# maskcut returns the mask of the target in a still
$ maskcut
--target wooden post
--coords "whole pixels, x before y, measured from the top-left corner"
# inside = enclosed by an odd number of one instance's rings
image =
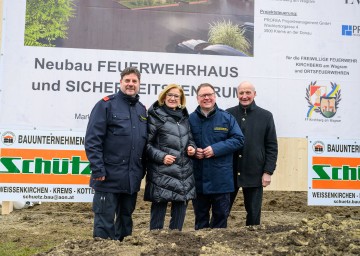
[[[13,202],[11,201],[3,201],[2,204],[2,215],[10,214],[13,210]]]

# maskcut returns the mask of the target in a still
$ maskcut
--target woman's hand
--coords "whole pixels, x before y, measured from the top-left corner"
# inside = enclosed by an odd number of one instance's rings
[[[187,151],[188,156],[193,156],[194,155],[196,151],[194,147],[190,146],[188,146]]]
[[[171,155],[166,155],[164,158],[163,163],[166,165],[170,165],[174,163],[176,159],[176,157]]]

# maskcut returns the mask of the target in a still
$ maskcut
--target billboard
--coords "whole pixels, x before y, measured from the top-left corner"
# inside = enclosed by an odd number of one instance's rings
[[[308,152],[308,166],[308,205],[314,205],[339,206],[360,206],[360,147],[359,140],[314,139],[309,139]]]
[[[84,140],[83,133],[79,132],[52,132],[21,130],[16,130],[10,131],[0,130],[1,137],[0,156],[0,200],[29,201],[49,201],[72,202],[91,202],[94,191],[89,186],[89,181],[91,170],[83,148]]]
[[[142,74],[140,94],[142,102],[148,107],[157,99],[157,95],[166,84],[175,83],[182,85],[186,93],[189,111],[193,111],[197,105],[195,90],[200,83],[209,82],[215,86],[218,105],[224,109],[238,104],[236,88],[241,81],[248,80],[255,85],[257,92],[256,103],[273,113],[279,137],[295,137],[318,136],[352,138],[359,137],[360,123],[354,120],[360,78],[359,67],[360,50],[358,46],[360,38],[359,24],[360,6],[357,2],[316,0],[309,1],[259,0],[155,1],[93,1],[73,0],[45,1],[41,6],[30,0],[8,1],[4,0],[3,41],[1,51],[0,102],[0,127],[5,128],[84,131],[92,106],[104,96],[115,93],[119,90],[120,71],[128,66],[137,66]],[[62,17],[59,21],[50,15]],[[152,6],[141,6],[151,2]],[[41,8],[48,8],[48,13]]]
[[[36,131],[40,134],[59,133],[69,137],[83,137],[91,110],[95,103],[107,95],[117,93],[119,89],[120,72],[127,66],[136,66],[141,71],[140,100],[149,108],[165,85],[175,82],[183,87],[187,100],[187,107],[190,113],[197,107],[196,89],[199,84],[207,82],[215,86],[218,107],[225,109],[238,104],[236,87],[246,79],[254,84],[257,92],[256,104],[273,112],[278,137],[293,138],[322,137],[327,138],[356,139],[360,137],[357,97],[360,93],[360,50],[358,46],[360,41],[360,4],[356,1],[298,0],[154,0],[150,1],[134,0],[97,0],[93,1],[79,0],[40,1],[27,0],[3,0],[2,43],[0,58],[0,126],[3,142],[7,140],[8,132],[15,134],[31,134]],[[71,153],[65,156],[60,154],[58,145],[37,144],[36,153],[31,157],[43,159],[40,166],[51,161],[50,165],[57,161],[43,156],[41,150],[50,149],[54,158],[69,159],[69,167],[83,149],[83,145],[66,148]],[[8,157],[11,146],[1,143],[1,157]],[[7,168],[2,161],[0,167],[0,183]],[[10,157],[25,159],[20,153],[11,153]],[[21,144],[23,151],[32,149],[29,144]],[[16,165],[23,165],[19,159],[9,161]],[[82,154],[81,161],[86,161]],[[52,184],[47,176],[47,183]]]

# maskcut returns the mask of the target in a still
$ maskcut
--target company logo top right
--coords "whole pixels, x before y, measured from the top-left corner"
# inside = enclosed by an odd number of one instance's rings
[[[360,36],[360,25],[342,25],[342,31],[341,29],[342,36]]]

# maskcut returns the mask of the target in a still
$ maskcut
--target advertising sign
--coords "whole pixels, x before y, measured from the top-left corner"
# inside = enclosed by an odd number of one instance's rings
[[[341,140],[319,139],[310,139],[308,146],[308,161],[309,165],[308,172],[308,205],[314,205],[343,206],[360,206],[360,140]]]
[[[0,58],[0,127],[6,129],[68,130],[84,132],[91,109],[98,100],[119,90],[120,71],[129,66],[137,66],[141,73],[140,99],[147,108],[157,100],[157,96],[164,86],[170,83],[176,83],[182,86],[186,94],[188,111],[192,112],[198,104],[196,98],[196,87],[202,83],[210,83],[215,86],[217,104],[224,109],[238,104],[236,89],[240,82],[247,80],[254,84],[257,92],[256,104],[271,111],[274,117],[278,136],[292,138],[312,136],[338,137],[350,139],[359,137],[360,122],[354,122],[354,115],[360,93],[360,21],[360,6],[357,1],[299,0],[188,0],[184,1],[168,0],[141,1],[131,0],[109,0],[95,1],[73,0],[46,1],[4,0],[3,41]]]
[[[90,169],[88,161],[85,154],[83,133],[69,132],[42,132],[27,130],[0,130],[1,141],[0,154],[0,200],[27,201],[92,202],[93,191],[89,186]]]

